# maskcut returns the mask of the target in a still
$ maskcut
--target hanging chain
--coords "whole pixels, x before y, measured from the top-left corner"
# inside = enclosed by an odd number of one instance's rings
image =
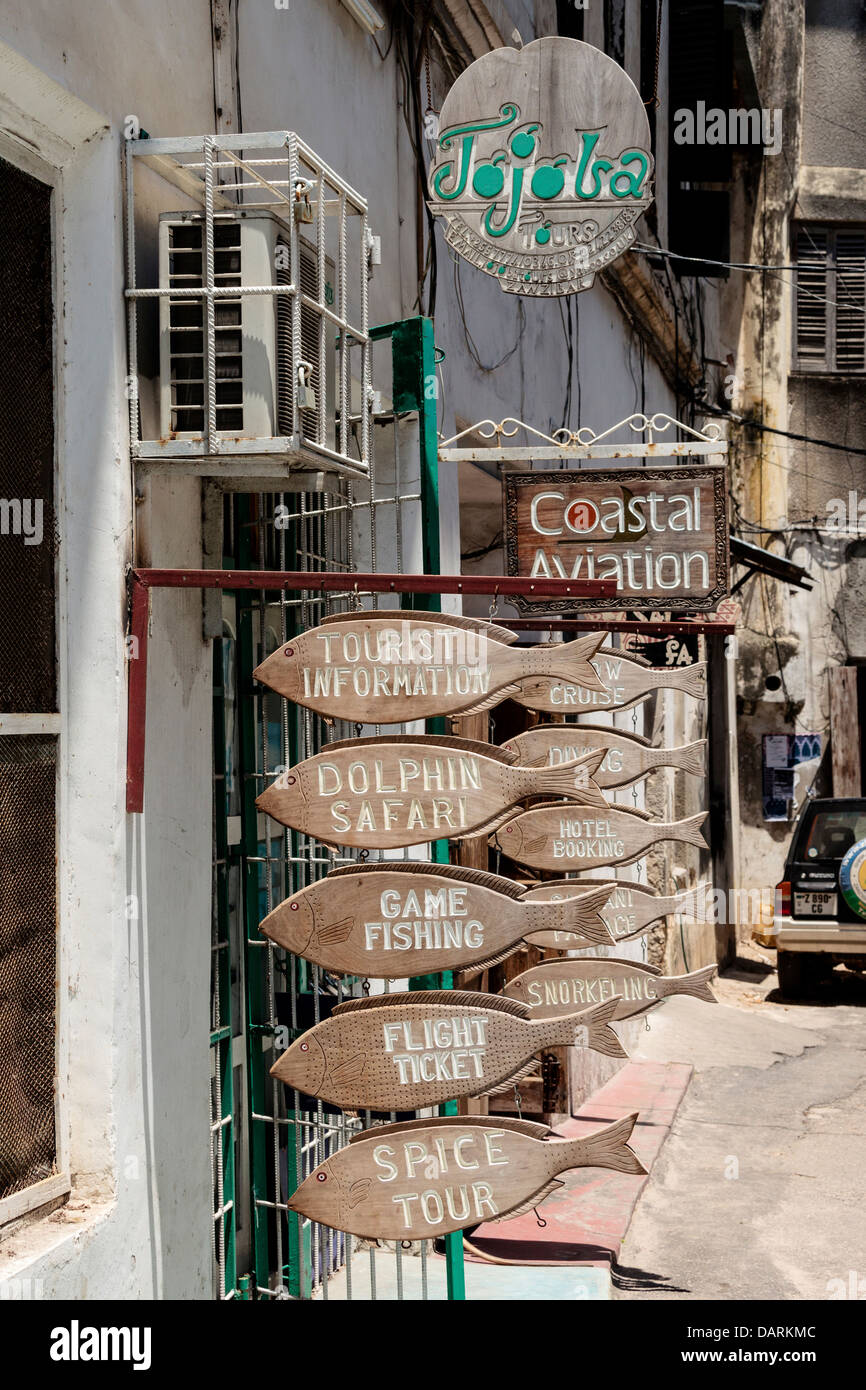
[[[633,733],[637,735],[637,724],[638,720],[637,711],[637,706],[634,706],[632,712],[632,717]],[[637,782],[634,782],[632,789],[633,803],[636,809],[638,805],[638,791]]]
[[[663,0],[658,0],[654,76],[654,86],[652,98],[643,103],[646,107],[651,105],[657,110],[660,105],[660,100],[658,96],[658,84],[660,61],[662,20]]]

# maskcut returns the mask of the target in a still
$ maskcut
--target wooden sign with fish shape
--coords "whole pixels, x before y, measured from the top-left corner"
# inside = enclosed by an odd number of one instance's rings
[[[604,749],[604,758],[592,778],[604,790],[628,786],[644,778],[651,770],[662,767],[672,767],[699,777],[705,776],[706,739],[675,748],[655,748],[642,736],[600,726],[556,723],[539,725],[510,739],[502,747],[515,754],[523,766],[555,766],[583,755],[595,749]]]
[[[520,680],[518,692],[509,697],[531,710],[558,714],[578,713],[594,710],[625,710],[645,700],[657,689],[668,688],[680,691],[699,699],[706,699],[706,661],[678,669],[650,667],[640,659],[603,649],[592,662],[604,686],[603,692],[576,682],[545,676]]]
[[[709,987],[709,982],[718,971],[714,964],[681,976],[663,977],[657,967],[616,958],[573,958],[542,962],[510,980],[501,991],[502,995],[525,1003],[534,1019],[557,1017],[567,1010],[584,1007],[620,996],[614,1019],[621,1020],[645,1015],[673,995],[682,994],[710,1003],[717,1002]]]
[[[647,1171],[628,1143],[638,1116],[631,1114],[575,1140],[555,1137],[546,1125],[518,1119],[476,1116],[423,1119],[376,1127],[361,1133],[313,1170],[289,1199],[288,1208],[317,1223],[362,1237],[399,1241],[431,1239],[473,1225],[519,1215],[534,1208],[562,1185],[556,1175],[571,1169],[589,1167],[643,1176]]]
[[[390,724],[465,711],[469,707],[488,708],[517,692],[520,680],[548,676],[572,682],[602,695],[605,687],[589,661],[605,634],[587,634],[567,643],[524,648],[513,646],[514,634],[478,619],[396,610],[332,615],[321,626],[288,639],[253,671],[256,678],[283,696],[326,717],[362,723]]]
[[[521,887],[511,880],[479,870],[439,864],[384,861],[340,867],[281,902],[262,922],[259,930],[276,944],[335,973],[377,978],[393,978],[462,968],[474,964],[481,970],[508,956],[527,935],[544,927],[574,932],[601,945],[614,941],[600,914],[612,890],[588,885],[585,891],[562,903],[547,904],[525,901]]]
[[[410,846],[440,838],[457,838],[490,832],[508,817],[517,803],[529,796],[561,796],[602,808],[608,804],[591,777],[603,754],[599,751],[553,769],[518,767],[515,755],[485,743],[451,737],[406,735],[363,738],[333,742],[314,756],[288,769],[256,799],[256,805],[276,820],[328,844],[387,849]]]
[[[663,840],[672,840],[706,849],[708,845],[700,829],[708,813],[702,812],[678,822],[660,823],[646,819],[643,814],[620,807],[611,807],[605,812],[560,803],[527,810],[506,823],[495,835],[493,844],[512,859],[535,868],[552,871],[559,869],[631,863]]]
[[[550,1020],[533,1022],[525,1004],[471,991],[417,991],[348,1001],[337,1006],[329,1017],[294,1041],[271,1069],[271,1074],[288,1086],[346,1109],[411,1110],[439,1104],[458,1097],[497,1094],[535,1068],[539,1051],[556,1046],[582,1045],[610,1056],[627,1056],[609,1025],[617,1000]]]
[[[590,886],[609,889],[609,898],[600,914],[617,944],[640,937],[656,922],[671,914],[684,911],[693,895],[688,892],[673,896],[657,895],[645,886],[625,881],[588,878],[551,880],[525,889],[524,900],[540,903],[564,902],[572,893],[583,894]],[[584,933],[575,934],[555,928],[539,930],[526,937],[527,943],[541,949],[572,950],[598,945]]]

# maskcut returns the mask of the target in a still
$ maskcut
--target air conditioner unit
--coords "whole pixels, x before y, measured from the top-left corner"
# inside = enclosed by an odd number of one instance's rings
[[[325,318],[325,380],[320,372],[320,314],[306,305],[301,305],[301,351],[293,358],[291,333],[292,295],[257,295],[220,296],[215,302],[215,386],[217,431],[222,438],[267,439],[291,436],[293,407],[301,363],[310,364],[304,381],[314,389],[316,405],[299,409],[299,430],[302,440],[335,448],[335,325]],[[201,440],[205,434],[206,412],[205,389],[206,315],[204,298],[160,296],[160,431],[162,438]],[[271,213],[242,211],[214,214],[214,277],[216,287],[254,287],[291,283],[289,229]],[[205,277],[204,213],[163,213],[159,228],[159,287],[170,290],[203,286]],[[317,249],[299,237],[301,290],[313,300],[320,300]],[[322,301],[333,302],[335,278],[333,261],[326,259]],[[320,438],[318,406],[324,399],[324,428]]]

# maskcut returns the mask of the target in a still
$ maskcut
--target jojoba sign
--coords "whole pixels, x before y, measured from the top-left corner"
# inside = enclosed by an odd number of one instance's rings
[[[458,78],[444,102],[429,180],[430,210],[447,218],[446,239],[456,252],[496,279],[506,292],[540,296],[564,295],[591,288],[595,273],[625,251],[634,239],[634,223],[653,201],[649,185],[653,166],[648,119],[638,91],[623,69],[599,49],[572,39],[547,36],[520,49],[496,49],[476,61]]]
[[[579,579],[616,579],[617,599],[582,600],[583,608],[645,608],[694,612],[714,609],[728,591],[728,551],[725,465],[514,473],[506,475],[504,490],[506,550],[509,574]],[[513,601],[523,609],[569,607],[569,601],[529,600],[520,596]]]

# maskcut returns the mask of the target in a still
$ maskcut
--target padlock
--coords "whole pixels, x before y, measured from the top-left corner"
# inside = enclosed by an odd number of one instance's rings
[[[312,184],[305,180],[299,180],[295,185],[295,203],[294,212],[296,221],[303,224],[311,224],[314,219],[314,212],[310,200],[309,194]]]
[[[298,369],[298,397],[297,402],[299,410],[316,409],[316,395],[315,390],[308,380],[312,369],[308,363],[300,363]]]

